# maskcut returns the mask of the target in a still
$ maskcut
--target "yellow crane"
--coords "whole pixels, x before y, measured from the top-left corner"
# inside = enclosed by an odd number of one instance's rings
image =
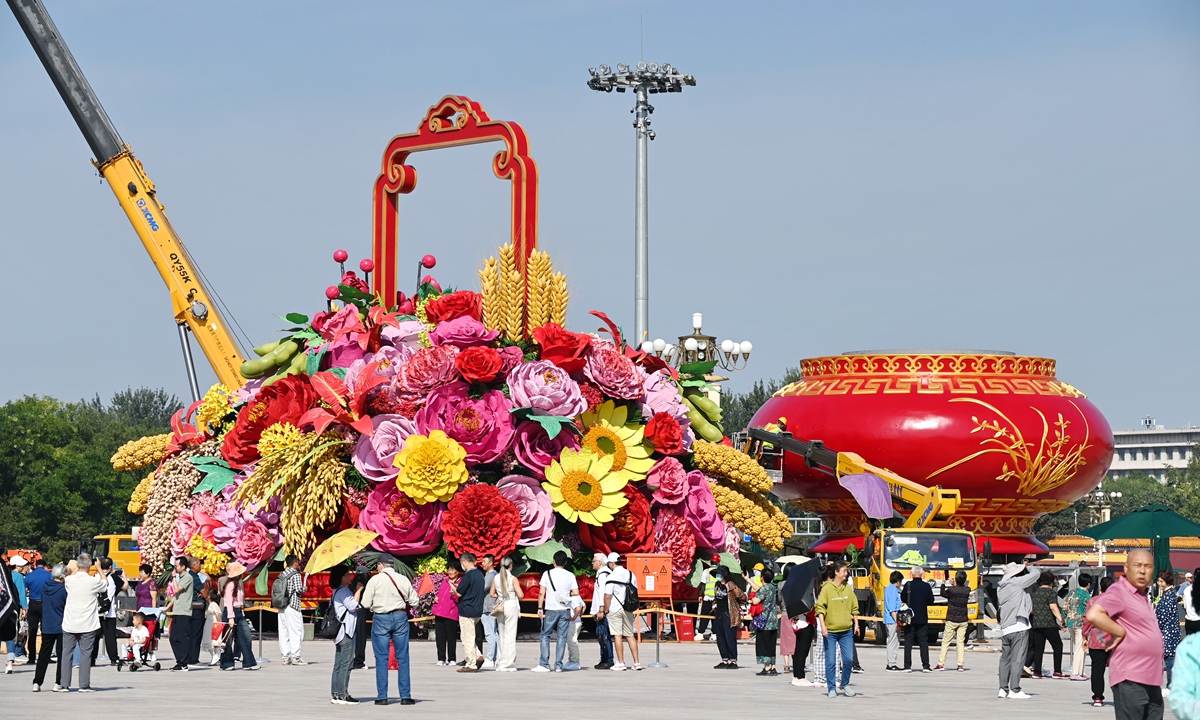
[[[747,429],[745,451],[771,471],[782,472],[784,454],[789,453],[802,457],[807,467],[836,477],[864,473],[875,475],[886,482],[891,492],[895,517],[880,523],[864,523],[863,528],[863,563],[867,573],[853,578],[863,616],[875,616],[882,611],[884,594],[892,571],[900,571],[907,580],[913,567],[920,565],[927,571],[926,578],[937,586],[950,580],[957,571],[965,570],[972,592],[968,613],[971,620],[979,619],[977,598],[980,565],[991,565],[990,543],[985,543],[981,559],[976,556],[976,537],[971,531],[947,527],[962,502],[960,491],[939,486],[929,487],[869,463],[855,453],[833,451],[817,440],[807,441],[793,437],[791,433],[752,427]],[[935,592],[937,603],[929,608],[930,623],[945,621],[947,605]],[[876,627],[876,638],[882,638],[882,628]],[[903,511],[896,512],[897,504]]]
[[[238,369],[245,358],[202,280],[199,271],[167,217],[152,182],[131,150],[122,140],[66,45],[40,0],[7,0],[10,7],[94,154],[93,164],[108,183],[168,288],[184,354],[193,401],[201,398],[187,332],[194,335],[220,381],[230,388],[241,387],[245,382]]]

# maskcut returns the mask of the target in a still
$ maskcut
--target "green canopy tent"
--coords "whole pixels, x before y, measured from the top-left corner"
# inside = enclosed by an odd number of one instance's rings
[[[1170,537],[1200,537],[1200,525],[1182,516],[1159,504],[1152,504],[1137,509],[1129,513],[1093,527],[1082,532],[1084,536],[1099,540],[1114,539],[1147,539],[1152,542],[1156,573],[1164,569],[1172,569],[1170,558]]]

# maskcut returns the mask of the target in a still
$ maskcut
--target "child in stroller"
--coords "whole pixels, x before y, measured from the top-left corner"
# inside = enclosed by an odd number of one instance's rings
[[[154,653],[156,649],[156,641],[155,632],[157,623],[157,619],[147,619],[145,613],[138,611],[133,616],[133,626],[122,629],[129,634],[126,641],[122,643],[121,657],[118,661],[118,672],[127,663],[131,672],[135,672],[141,667],[153,667],[157,672],[162,667],[156,660]]]

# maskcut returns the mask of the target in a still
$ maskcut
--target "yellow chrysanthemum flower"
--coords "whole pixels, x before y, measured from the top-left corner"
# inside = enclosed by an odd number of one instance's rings
[[[468,479],[468,472],[465,465],[466,451],[457,441],[448,437],[442,430],[432,430],[428,436],[412,435],[407,438],[404,448],[395,456],[394,465],[401,469],[396,480],[398,489],[419,505],[437,501],[449,501],[459,486]]]
[[[221,420],[231,412],[233,407],[233,396],[230,390],[223,384],[219,383],[212,386],[206,393],[196,413],[197,428],[201,430],[216,435],[222,428]]]
[[[651,451],[644,441],[644,425],[627,424],[628,410],[626,406],[618,406],[612,401],[605,401],[594,410],[585,412],[580,416],[585,434],[581,443],[583,448],[599,456],[612,458],[612,473],[626,481],[643,480],[655,463],[650,456]]]
[[[297,427],[288,422],[274,423],[262,432],[258,445],[260,456],[265,457],[294,444],[300,439],[301,433]]]
[[[142,480],[138,484],[131,495],[127,508],[128,512],[140,515],[145,514],[147,509],[155,473],[151,472]]]
[[[558,460],[552,462],[545,472],[546,481],[542,485],[550,496],[553,508],[568,520],[598,526],[613,519],[618,511],[627,504],[628,500],[623,491],[627,483],[627,479],[612,471],[614,455],[597,455],[586,449],[578,450],[563,449]]]
[[[204,539],[202,535],[198,533],[193,535],[185,549],[186,554],[201,560],[203,572],[213,577],[220,575],[224,570],[229,560],[229,556],[217,550],[214,544]]]

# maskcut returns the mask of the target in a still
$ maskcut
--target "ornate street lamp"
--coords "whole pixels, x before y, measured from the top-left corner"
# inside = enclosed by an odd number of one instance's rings
[[[745,368],[754,346],[748,341],[737,342],[727,339],[718,343],[716,337],[704,334],[702,330],[702,313],[694,313],[692,317],[693,334],[678,337],[678,344],[669,344],[661,338],[643,341],[640,348],[645,352],[656,356],[677,367],[696,362],[715,360],[720,368],[727,371],[741,370]]]

